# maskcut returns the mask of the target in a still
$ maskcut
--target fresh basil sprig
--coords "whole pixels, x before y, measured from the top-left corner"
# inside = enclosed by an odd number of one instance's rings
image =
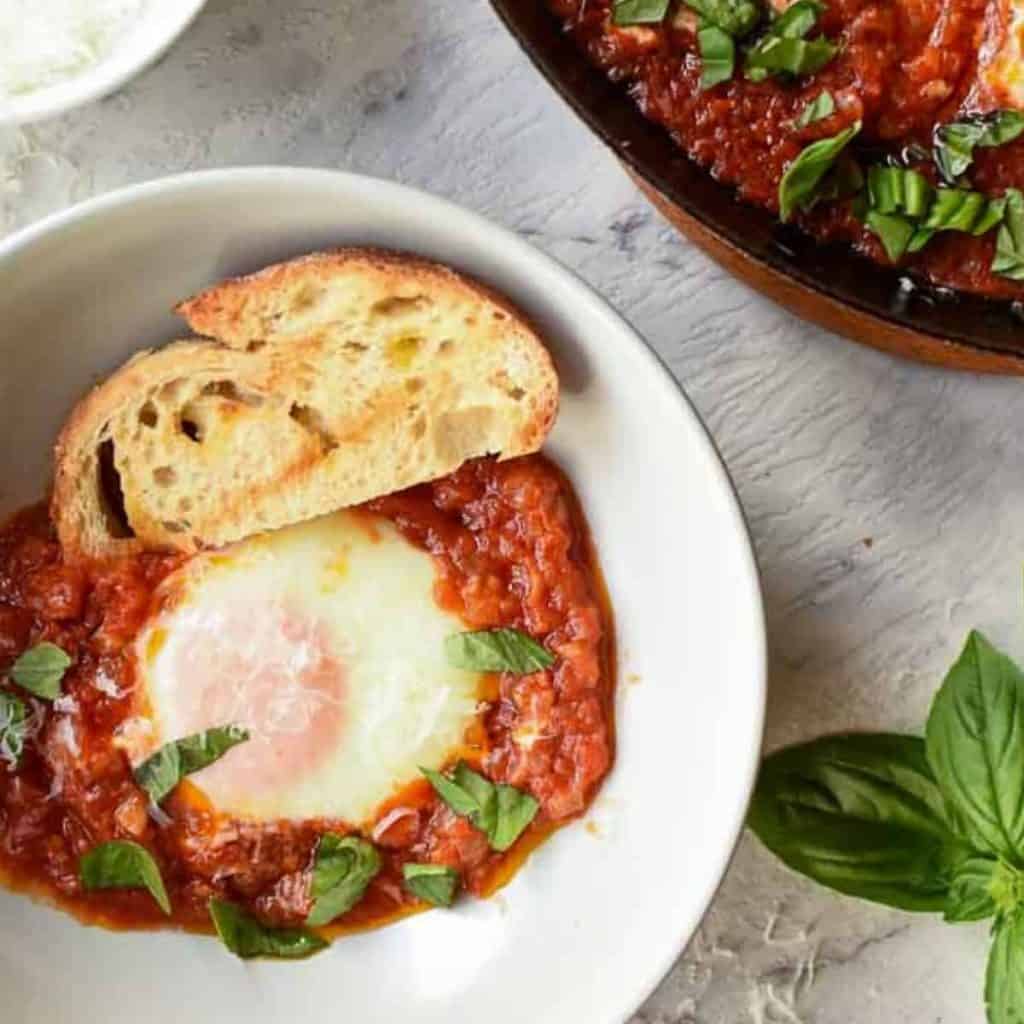
[[[701,89],[706,90],[718,84],[732,79],[735,67],[735,44],[731,35],[715,25],[708,25],[698,30],[697,37],[699,50],[702,62]]]
[[[848,144],[860,131],[862,124],[858,121],[832,137],[821,139],[806,146],[787,168],[780,182],[779,191],[780,216],[784,222],[788,221],[797,209],[809,210],[820,196],[819,189]]]
[[[315,858],[310,892],[315,903],[306,919],[307,925],[314,927],[325,925],[350,910],[362,897],[369,884],[381,869],[380,857],[374,846],[365,840],[354,836],[342,837],[328,832],[319,841]]]
[[[33,646],[20,655],[11,668],[10,675],[14,682],[23,689],[40,698],[51,701],[60,696],[62,680],[66,671],[71,664],[71,659],[63,649],[51,642],[43,642]]]
[[[935,132],[933,156],[937,168],[946,181],[952,184],[973,164],[975,147],[998,147],[1015,139],[1024,133],[1024,113],[1006,109],[967,118],[940,126]]]
[[[912,736],[855,734],[822,739],[771,754],[763,764],[747,822],[766,846],[790,867],[838,891],[908,910],[943,911],[954,868],[971,855],[971,848],[955,834],[949,822],[940,791],[927,764],[924,741]]]
[[[139,786],[146,791],[154,804],[159,804],[177,785],[185,776],[201,770],[218,760],[233,747],[249,739],[249,731],[235,724],[207,730],[166,744],[134,770],[134,777]]]
[[[460,761],[450,776],[425,768],[421,770],[436,792],[454,813],[470,820],[473,825],[486,835],[492,849],[502,852],[510,847],[532,821],[539,809],[538,803],[531,795],[505,784],[495,784],[470,769],[465,763]]]
[[[104,889],[143,888],[148,890],[159,907],[168,916],[171,912],[170,901],[156,861],[146,848],[132,841],[116,840],[100,844],[83,855],[79,863],[79,872],[81,883],[86,890]]]
[[[0,690],[0,758],[12,769],[17,768],[23,752],[28,730],[28,712],[25,702],[18,697],[4,690]]]
[[[544,647],[525,633],[509,627],[497,629],[473,631],[454,634],[446,638],[445,649],[448,660],[454,667],[479,672],[508,672],[521,675],[543,670],[552,666],[556,658]]]
[[[841,892],[908,910],[942,911],[949,922],[995,919],[984,990],[989,1024],[1019,1024],[1024,1018],[1024,672],[977,632],[972,633],[933,701],[924,738],[884,735],[849,735],[826,738],[775,752],[762,764],[748,823],[767,847],[794,869]]]
[[[614,0],[612,21],[616,26],[627,26],[637,24],[648,24],[661,22],[666,16],[669,5],[669,0]]]
[[[803,128],[832,115],[835,110],[835,101],[829,90],[824,90],[804,106],[794,122],[796,127]]]
[[[419,899],[436,906],[448,907],[452,904],[459,885],[460,877],[458,871],[445,865],[429,864],[405,863],[403,867],[403,877],[406,888]]]
[[[260,958],[298,959],[308,957],[326,948],[330,944],[316,934],[304,928],[269,928],[230,902],[213,898],[208,903],[208,910],[218,935],[227,949],[243,959]]]
[[[1004,219],[996,238],[996,249],[991,268],[995,273],[1013,280],[1024,281],[1024,195],[1018,189],[1008,189],[1004,196]]]

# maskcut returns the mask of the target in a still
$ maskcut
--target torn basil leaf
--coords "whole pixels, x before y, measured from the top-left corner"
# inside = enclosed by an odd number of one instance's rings
[[[905,254],[917,230],[914,224],[905,217],[897,214],[885,214],[871,208],[866,215],[865,224],[880,240],[890,260],[896,262]]]
[[[177,785],[185,776],[198,771],[217,761],[233,747],[249,739],[249,730],[237,725],[230,725],[211,729],[168,743],[135,769],[134,776],[138,785],[146,791],[154,804],[159,804]]]
[[[150,852],[140,844],[130,841],[116,840],[103,843],[90,850],[80,859],[79,872],[81,883],[86,890],[107,889],[128,889],[143,888],[147,889],[161,910],[168,916],[171,912],[170,901],[157,864]]]
[[[321,837],[316,851],[311,887],[314,904],[306,920],[307,925],[314,927],[325,925],[350,910],[362,897],[366,889],[381,867],[379,854],[372,844],[361,838],[353,836],[342,837],[329,832]]]
[[[750,81],[761,82],[772,76],[790,76],[795,77],[812,74],[828,64],[838,51],[838,46],[825,38],[810,40],[788,38],[771,35],[765,37],[747,52],[745,64],[745,75]]]
[[[485,834],[493,850],[506,851],[534,819],[539,809],[537,801],[529,794],[505,784],[496,785],[472,770],[463,762],[459,762],[451,777],[429,769],[420,768],[437,793],[453,812],[470,820],[472,824]]]
[[[508,672],[520,675],[528,674],[552,667],[556,658],[543,646],[521,631],[509,628],[465,632],[452,635],[446,638],[445,649],[449,663],[455,667],[471,671],[486,672]]]
[[[995,273],[1013,280],[1024,281],[1024,195],[1018,189],[1007,189],[1004,198],[1004,219],[997,235],[995,255],[991,267]]]
[[[934,197],[935,190],[928,180],[918,172],[906,168],[876,165],[869,168],[867,176],[868,197],[871,208],[881,214],[904,214],[913,218],[923,218],[927,213]]]
[[[61,692],[61,685],[65,672],[71,664],[71,658],[58,646],[49,642],[42,642],[26,650],[14,663],[9,674],[18,686],[40,698],[51,701],[57,698]]]
[[[661,22],[665,18],[669,5],[669,0],[615,0],[613,8],[613,24],[620,26],[655,23]]]
[[[747,34],[757,25],[761,18],[761,6],[751,0],[686,0],[686,5],[698,14],[708,25],[717,27],[731,37],[740,38]]]
[[[816,0],[799,0],[791,4],[770,23],[768,32],[773,35],[785,38],[804,38],[815,26],[824,10],[824,5]]]
[[[448,907],[452,904],[460,882],[460,875],[455,869],[443,865],[406,863],[403,866],[403,877],[406,888],[417,898],[434,906]]]
[[[270,958],[295,959],[308,957],[326,948],[330,944],[314,933],[304,928],[269,928],[230,902],[214,898],[209,901],[208,910],[218,935],[227,949],[244,959],[260,957]]]
[[[975,147],[987,148],[1000,146],[1017,138],[1024,132],[1024,114],[1014,110],[997,110],[986,114],[974,116],[940,126],[935,132],[933,156],[936,165],[944,179],[952,185],[973,164]]]
[[[702,62],[701,89],[706,90],[722,82],[729,81],[733,77],[735,65],[735,43],[730,35],[716,26],[710,25],[697,32],[698,46]]]
[[[28,730],[28,710],[25,702],[13,694],[0,689],[0,758],[12,769],[16,768],[23,752]]]
[[[819,140],[808,145],[801,152],[789,165],[781,180],[779,188],[780,217],[784,222],[790,220],[796,208],[809,209],[818,197],[819,188],[826,176],[836,163],[848,143],[859,133],[862,124],[858,121],[832,137]]]
[[[802,128],[831,116],[835,110],[835,103],[832,95],[829,91],[825,90],[804,106],[794,123],[796,127]]]

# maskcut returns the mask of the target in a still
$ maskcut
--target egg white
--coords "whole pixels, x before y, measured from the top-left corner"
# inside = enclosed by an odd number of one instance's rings
[[[435,567],[430,555],[411,545],[387,520],[358,513],[340,512],[193,558],[163,584],[166,607],[148,622],[136,642],[141,711],[153,728],[142,731],[148,751],[204,728],[233,724],[248,726],[253,737],[190,779],[220,811],[252,820],[339,818],[356,825],[369,822],[382,803],[419,774],[419,766],[438,768],[460,747],[475,717],[481,676],[451,667],[444,656],[444,637],[466,628],[459,618],[441,609],[434,598]],[[306,688],[298,681],[316,677],[318,687]]]

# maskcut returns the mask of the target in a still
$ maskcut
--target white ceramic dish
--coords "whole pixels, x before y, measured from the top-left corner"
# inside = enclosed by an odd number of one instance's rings
[[[176,1024],[181,1021],[319,1022],[336,1013],[357,1021],[456,1024],[620,1024],[669,968],[698,925],[728,862],[745,813],[760,748],[765,690],[765,641],[757,574],[741,512],[713,445],[675,382],[627,324],[575,276],[510,233],[441,200],[389,183],[332,172],[281,168],[228,170],[167,179],[105,196],[49,219],[0,244],[0,513],[39,496],[48,478],[48,447],[67,408],[88,384],[142,346],[163,343],[181,331],[169,310],[174,302],[216,279],[323,246],[366,243],[409,249],[468,271],[503,291],[532,316],[550,343],[563,381],[563,409],[547,448],[574,480],[593,530],[617,616],[619,668],[617,763],[590,815],[554,836],[497,897],[415,917],[379,931],[342,940],[320,957],[296,964],[237,962],[210,939],[175,933],[119,934],[84,928],[61,912],[0,892],[0,987],[5,1019],[24,1021]]]
[[[113,50],[94,66],[80,74],[46,87],[9,99],[0,98],[0,125],[31,122],[55,116],[111,93],[157,60],[184,31],[205,5],[208,0],[149,0],[145,13],[117,43]]]

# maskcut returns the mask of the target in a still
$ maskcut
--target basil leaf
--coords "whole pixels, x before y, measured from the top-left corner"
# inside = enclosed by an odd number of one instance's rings
[[[985,1001],[988,1021],[992,1024],[1020,1024],[1024,1017],[1024,915],[1019,911],[997,919],[994,929],[994,936],[988,959],[985,983]]]
[[[171,912],[169,898],[156,861],[145,847],[130,841],[116,840],[103,843],[90,850],[80,859],[79,872],[81,883],[86,890],[132,888],[146,888],[162,911],[169,916]]]
[[[158,804],[170,793],[185,776],[196,772],[218,760],[233,747],[249,739],[249,730],[237,725],[229,725],[203,731],[165,745],[135,769],[134,776],[138,785],[148,793],[153,803]]]
[[[936,130],[933,156],[936,166],[946,181],[953,183],[973,164],[975,147],[997,147],[1015,139],[1024,132],[1024,114],[1014,110],[998,110],[987,114],[968,118],[941,126]]]
[[[926,728],[927,756],[932,769],[961,830],[977,849],[997,855],[1014,865],[1024,862],[1024,676],[1013,661],[995,649],[978,631],[972,631],[958,660],[950,670],[933,701]]]
[[[319,841],[314,864],[311,888],[314,904],[306,920],[307,925],[315,927],[325,925],[345,913],[358,903],[370,883],[380,870],[381,862],[377,850],[366,840],[353,836],[343,837],[327,832]]]
[[[797,2],[790,4],[784,12],[776,17],[769,25],[769,32],[776,36],[795,39],[804,38],[815,26],[820,16],[824,11],[824,5],[816,0],[797,0]]]
[[[903,256],[912,242],[916,233],[915,225],[901,215],[880,213],[876,210],[869,210],[865,218],[865,224],[881,241],[890,260],[895,263]]]
[[[455,869],[443,865],[406,863],[403,866],[403,876],[406,887],[418,899],[436,906],[448,907],[452,905],[460,880],[460,875]]]
[[[58,645],[44,641],[28,649],[14,662],[10,674],[14,682],[24,689],[40,698],[52,701],[60,695],[62,680],[67,669],[71,664],[71,659]]]
[[[751,0],[686,0],[686,5],[700,15],[707,23],[720,29],[730,36],[739,38],[747,34],[757,25],[761,18],[761,6]]]
[[[294,959],[308,957],[326,948],[330,943],[304,928],[269,928],[230,902],[214,898],[209,900],[208,909],[218,935],[227,949],[244,959],[259,957]]]
[[[486,834],[491,848],[498,851],[507,850],[533,820],[539,809],[537,801],[530,795],[511,786],[502,784],[497,786],[471,769],[463,762],[458,763],[451,778],[430,769],[420,768],[441,798],[454,813],[470,820],[474,826]]]
[[[794,122],[796,127],[802,128],[831,116],[835,110],[835,104],[833,96],[829,91],[825,90],[818,94],[813,100],[806,104]]]
[[[961,189],[939,188],[935,194],[935,200],[923,224],[924,228],[934,231],[951,230],[980,235],[990,230],[1003,219],[1003,200],[991,201],[982,193]]]
[[[1004,198],[1004,221],[997,235],[995,255],[991,267],[993,272],[1014,280],[1024,280],[1024,195],[1018,189],[1007,189]]]
[[[900,213],[916,219],[924,217],[931,207],[936,192],[929,181],[918,172],[905,168],[875,165],[869,168],[867,177],[868,195],[871,208],[882,214]]]
[[[665,18],[669,5],[669,0],[615,0],[613,10],[613,24],[620,26],[660,22]]]
[[[12,769],[16,768],[23,752],[28,730],[28,712],[24,701],[13,694],[0,690],[0,758]]]
[[[838,46],[825,39],[807,41],[803,38],[814,28],[824,7],[813,0],[797,0],[770,24],[765,35],[748,51],[745,68],[746,78],[756,82],[763,81],[772,74],[793,76],[813,73],[829,62],[838,50]]]
[[[762,764],[747,822],[763,843],[792,869],[840,892],[907,910],[940,912],[945,906],[948,887],[958,865],[970,856],[970,849],[952,830],[942,796],[927,762],[924,743],[920,738],[887,734],[871,735],[851,734],[821,739],[773,753]]]
[[[968,922],[981,920],[993,916],[997,909],[990,889],[999,861],[978,855],[969,858],[956,867],[947,895],[944,916],[946,922]]]
[[[698,46],[702,62],[701,89],[706,90],[733,77],[735,64],[735,45],[731,36],[717,26],[711,25],[699,30],[697,34]]]
[[[461,761],[456,765],[453,775],[454,782],[465,793],[469,793],[476,805],[476,809],[468,816],[475,826],[490,837],[496,828],[498,811],[497,791],[495,785],[481,775],[471,770],[466,763]]]
[[[779,188],[780,217],[784,222],[789,220],[796,208],[809,209],[816,198],[818,188],[849,142],[859,133],[862,124],[858,121],[833,137],[822,139],[808,145],[801,152],[789,165],[781,180]]]
[[[497,790],[497,809],[496,824],[490,839],[492,848],[501,852],[510,848],[535,817],[539,809],[539,803],[529,794],[507,785],[498,785]]]
[[[773,75],[799,76],[813,74],[830,62],[838,51],[838,46],[827,39],[821,38],[810,40],[788,38],[770,35],[760,41],[748,51],[745,64],[745,75],[749,81],[760,82]]]
[[[447,658],[454,667],[479,672],[508,672],[521,675],[543,670],[554,664],[556,658],[541,645],[526,634],[516,629],[501,628],[454,634],[446,638],[445,647]]]

